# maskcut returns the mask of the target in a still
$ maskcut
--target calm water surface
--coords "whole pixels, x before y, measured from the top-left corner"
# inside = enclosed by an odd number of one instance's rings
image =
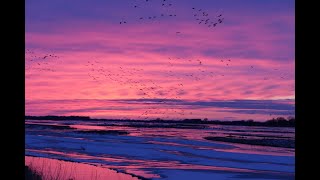
[[[294,136],[295,132],[294,128],[252,127],[238,126],[211,125],[204,127],[195,126],[188,129],[172,128],[168,128],[160,127],[161,124],[153,123],[153,128],[145,128],[146,123],[139,123],[142,127],[131,127],[133,123],[127,122],[115,122],[111,121],[95,122],[73,121],[27,120],[26,121],[26,155],[77,162],[78,166],[91,164],[103,169],[109,170],[109,168],[125,173],[132,178],[129,174],[152,179],[191,179],[196,177],[207,179],[294,179],[295,151],[293,148],[285,148],[249,145],[209,141],[202,138],[208,136],[237,137],[253,139],[263,138],[284,139],[289,139],[294,140]],[[127,135],[106,134],[102,135],[91,133],[78,133],[87,130],[119,130],[128,132]],[[57,128],[55,127],[64,127],[67,125],[73,129]]]

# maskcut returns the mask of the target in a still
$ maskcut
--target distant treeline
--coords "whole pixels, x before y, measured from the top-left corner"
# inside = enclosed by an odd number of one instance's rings
[[[287,119],[283,117],[277,117],[279,118],[274,118],[266,121],[260,122],[252,120],[245,120],[229,121],[213,120],[209,120],[206,118],[202,120],[203,119],[194,119],[174,120],[161,120],[161,119],[146,121],[149,122],[153,122],[172,123],[181,123],[200,124],[211,124],[226,125],[230,125],[249,126],[260,126],[279,127],[295,127],[295,118],[293,117],[288,117]]]
[[[173,120],[163,120],[159,118],[155,120],[141,120],[121,119],[123,120],[117,119],[92,119],[88,116],[25,116],[25,119],[32,120],[81,120],[102,121],[121,121],[134,122],[163,123],[175,123],[202,124],[208,124],[229,125],[250,126],[259,126],[280,127],[295,127],[295,119],[294,117],[290,117],[286,118],[282,117],[275,118],[262,122],[260,122],[252,120],[245,120],[231,121],[209,120],[206,118],[202,120],[203,119],[195,119]]]
[[[286,118],[282,117],[277,117],[279,118],[273,118],[273,119],[262,122],[260,122],[252,120],[248,120],[232,121],[223,121],[215,120],[209,121],[206,119],[203,120],[199,119],[186,119],[181,122],[187,123],[200,124],[210,124],[229,125],[233,125],[252,126],[261,126],[280,127],[295,127],[295,118],[293,117]]]
[[[50,116],[25,116],[25,119],[34,120],[88,120],[92,119],[88,116],[54,116],[48,115]]]

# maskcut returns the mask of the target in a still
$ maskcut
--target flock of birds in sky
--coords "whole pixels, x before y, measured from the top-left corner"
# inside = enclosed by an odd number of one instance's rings
[[[214,28],[218,26],[220,24],[224,22],[224,18],[222,13],[212,16],[208,15],[210,14],[204,10],[200,8],[198,8],[192,7],[192,15],[197,24],[206,26],[206,27],[210,28]],[[158,6],[163,8],[164,12],[160,14],[146,16],[142,16],[138,17],[139,22],[140,21],[146,21],[155,20],[167,17],[177,17],[177,13],[169,13],[168,9],[171,9],[174,5],[168,0],[160,0],[160,3],[158,0]],[[133,8],[138,9],[143,8],[147,5],[152,3],[153,6],[154,4],[152,0],[140,0],[133,5]],[[122,20],[118,23],[124,25],[130,23],[128,20]],[[183,33],[180,31],[176,31],[176,35],[177,34]]]
[[[186,92],[185,87],[187,85],[192,81],[194,82],[216,78],[227,76],[227,71],[223,71],[226,73],[218,73],[210,70],[206,65],[205,59],[197,59],[173,57],[168,57],[163,64],[163,75],[170,78],[172,85],[168,86],[164,86],[151,78],[144,77],[145,74],[152,74],[149,69],[118,66],[120,67],[107,68],[100,62],[96,60],[88,60],[85,65],[88,71],[87,74],[89,78],[99,84],[104,84],[105,81],[117,83],[115,84],[119,86],[126,86],[127,88],[134,89],[140,97],[146,101],[151,98],[153,101],[146,105],[145,110],[137,119],[147,119],[153,116],[157,116],[163,118],[169,118],[173,115],[177,115],[180,117],[194,114],[191,110],[187,110],[180,107],[179,102]],[[26,71],[36,70],[42,72],[44,71],[51,72],[57,71],[54,68],[54,63],[59,63],[60,56],[53,53],[50,54],[38,55],[32,50],[26,48],[26,61],[30,61],[26,65]],[[202,9],[192,7],[192,15],[197,24],[205,26],[209,28],[214,28],[225,21],[222,14],[215,15],[214,17],[210,16],[209,13]],[[166,14],[164,13],[156,16],[139,17],[138,20],[154,20],[165,16],[174,17],[178,15],[174,14]],[[174,68],[179,66],[181,64],[188,65],[195,71],[191,72],[181,72],[177,73],[177,69]],[[226,68],[232,66],[233,62],[231,59],[220,59],[216,62]],[[161,0],[160,6],[164,8],[170,8],[174,5],[168,0]],[[142,8],[143,3],[150,3],[152,0],[141,0],[132,6],[135,8]],[[279,77],[282,79],[289,78],[288,74],[283,74]],[[252,71],[256,68],[251,65],[248,66],[248,71]],[[123,20],[118,23],[121,25],[129,23],[128,21]],[[269,80],[270,78],[264,76],[263,80]],[[162,104],[161,110],[157,105]],[[153,100],[158,99],[158,103]],[[176,32],[177,34],[182,32]],[[278,69],[273,70],[278,71]],[[183,83],[188,82],[188,84]]]
[[[60,59],[60,57],[53,53],[49,54],[41,55],[36,54],[33,50],[29,49],[26,49],[25,53],[26,55],[26,61],[28,61],[30,62],[26,64],[25,69],[26,71],[35,70],[42,72],[43,71],[49,71],[54,72],[56,71],[52,65]]]

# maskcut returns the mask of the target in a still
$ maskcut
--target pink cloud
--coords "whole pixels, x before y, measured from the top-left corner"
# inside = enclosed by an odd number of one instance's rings
[[[233,18],[228,26],[222,25],[215,30],[211,30],[183,20],[178,23],[174,22],[146,24],[128,24],[124,27],[94,22],[73,22],[73,26],[62,26],[47,33],[33,32],[26,32],[26,46],[40,56],[53,52],[61,58],[53,60],[44,65],[37,65],[44,60],[32,58],[28,53],[26,59],[26,66],[31,68],[26,73],[26,99],[34,100],[49,99],[108,99],[173,98],[196,100],[221,99],[225,100],[236,99],[281,99],[287,97],[294,99],[294,79],[293,72],[294,66],[292,48],[285,45],[286,40],[293,38],[273,28],[266,19],[256,19],[252,18],[242,22],[242,26],[236,23],[237,18]],[[203,113],[209,116],[225,117],[227,112],[217,112],[213,113],[209,110],[198,110],[199,114]],[[49,113],[53,107],[39,110],[39,106],[27,107],[27,112],[38,112]],[[94,115],[106,115],[110,116],[121,111],[116,109],[105,111],[96,111]],[[281,16],[275,21],[286,22],[288,26],[292,26],[292,17]],[[52,68],[56,72],[42,71],[35,69],[39,66],[46,68]],[[245,114],[237,117],[249,117],[257,116]],[[93,67],[87,63],[97,61]],[[99,80],[94,80],[89,76],[93,76]],[[238,116],[235,112],[229,116]],[[131,112],[121,112],[130,115]],[[183,33],[177,35],[178,30]],[[267,117],[265,114],[259,117]]]

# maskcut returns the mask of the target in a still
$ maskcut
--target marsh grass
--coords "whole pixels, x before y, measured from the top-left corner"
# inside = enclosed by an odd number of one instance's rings
[[[31,169],[27,166],[25,166],[25,180],[42,180],[42,178],[40,174],[37,174],[39,173]]]
[[[37,159],[36,160],[34,156],[31,161],[30,160],[27,166],[26,164],[26,179],[29,180],[76,180],[80,179],[81,175],[77,174],[80,171],[77,171],[76,163],[70,163],[66,164],[66,162],[60,161],[62,162],[57,161],[54,163],[52,163],[44,159],[40,159],[40,158]],[[90,173],[89,177],[91,177],[87,180],[99,180],[99,176],[98,175],[97,170],[92,170]]]

